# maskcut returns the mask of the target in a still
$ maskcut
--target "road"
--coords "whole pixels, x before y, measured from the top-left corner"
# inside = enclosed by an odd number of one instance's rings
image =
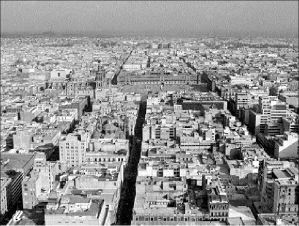
[[[135,197],[136,193],[136,180],[139,160],[140,158],[141,149],[142,131],[142,127],[144,122],[146,110],[146,96],[144,96],[141,101],[139,109],[138,116],[135,128],[135,134],[132,140],[131,150],[127,166],[124,172],[124,182],[122,187],[118,210],[117,215],[117,220],[116,225],[130,225],[131,223]]]

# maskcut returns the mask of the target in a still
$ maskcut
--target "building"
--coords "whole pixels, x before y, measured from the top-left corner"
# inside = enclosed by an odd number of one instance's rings
[[[298,178],[298,171],[299,170],[295,171],[291,169],[286,169],[285,171],[277,170],[272,170],[275,175],[277,179],[274,183],[273,186],[274,199],[272,212],[277,213],[287,213],[291,215],[295,215],[297,214],[299,209],[298,196],[299,189]],[[290,175],[297,178],[293,180],[288,177]],[[285,180],[286,178],[290,180]],[[297,175],[293,174],[297,173]]]
[[[235,94],[235,98],[232,100],[231,101],[233,106],[231,107],[231,111],[233,115],[236,115],[239,119],[241,115],[240,112],[242,108],[247,108],[250,102],[250,94],[245,91],[240,91],[242,92],[238,92]]]
[[[298,225],[299,221],[298,215],[279,214],[279,215],[275,213],[260,213],[262,214],[258,214],[257,221],[257,225],[268,225],[266,226],[273,225]]]
[[[187,74],[179,74],[175,75],[160,73],[150,73],[143,75],[141,75],[133,73],[122,72],[118,75],[117,80],[117,84],[124,85],[130,84],[131,85],[161,85],[161,84],[165,85],[190,84],[199,84],[199,75]]]
[[[5,183],[6,193],[6,199],[7,203],[6,206],[8,211],[14,211],[17,206],[21,203],[22,197],[22,185],[23,179],[29,172],[32,168],[35,157],[35,154],[15,154],[1,153],[1,178],[7,178]],[[5,197],[4,194],[2,197],[2,190],[1,192],[1,199]]]
[[[210,220],[225,221],[226,221],[229,215],[229,201],[227,195],[227,194],[221,181],[220,180],[209,176],[203,175],[202,184],[203,182],[203,190],[207,190],[208,202],[208,206],[209,216]]]
[[[55,179],[57,175],[65,170],[63,166],[58,162],[52,162],[46,161],[46,156],[42,153],[38,153],[34,161],[33,170],[23,179],[22,187],[23,209],[32,209],[36,207],[40,202],[46,202],[49,196],[50,192],[54,189]]]
[[[62,80],[62,81],[67,79],[70,78],[72,71],[70,70],[62,69],[60,70],[52,70],[50,74],[51,81],[52,80]]]
[[[277,96],[264,96],[259,98],[259,102],[258,109],[254,110],[255,109],[251,109],[249,112],[249,128],[255,135],[259,133],[266,133],[270,135],[279,135],[283,130],[282,119],[286,117],[287,115],[287,107],[285,103],[279,101],[277,97]]]
[[[261,198],[260,207],[261,205],[261,210],[265,213],[276,213],[280,212],[292,214],[298,210],[299,195],[298,178],[298,170],[289,163],[291,162],[283,161],[276,161],[264,160],[260,162],[258,180],[258,184],[260,192]]]
[[[25,130],[18,130],[13,136],[13,148],[16,149],[22,149],[27,150],[31,149],[31,146],[33,133],[29,130],[23,129]]]
[[[88,133],[84,133],[80,134],[69,134],[65,137],[62,138],[59,142],[59,158],[61,162],[66,164],[69,166],[79,166],[83,164],[85,162],[86,158],[86,152],[88,148],[90,139],[90,134]]]
[[[105,225],[105,218],[107,213],[107,209],[105,208],[105,204],[103,200],[93,200],[89,198],[82,197],[78,195],[63,195],[58,203],[56,200],[49,200],[45,214],[45,225],[80,225],[78,224],[87,225]]]
[[[282,119],[283,129],[286,132],[290,132],[299,133],[299,117],[296,113],[296,115],[290,116]]]
[[[7,175],[3,173],[1,173],[1,188],[0,186],[1,192],[1,205],[0,220],[2,220],[2,218],[8,210],[7,193],[8,195],[9,191],[7,191],[7,189],[11,181],[11,178],[7,177]]]
[[[274,151],[274,155],[276,159],[298,159],[299,155],[298,142],[298,134],[296,133],[285,133],[284,135],[277,137],[279,138],[274,141],[275,142]]]
[[[122,162],[125,164],[127,163],[129,156],[129,142],[128,140],[120,139],[110,140],[112,139],[91,139],[88,150],[86,153],[86,162],[90,163],[94,163],[98,164],[112,162]]]

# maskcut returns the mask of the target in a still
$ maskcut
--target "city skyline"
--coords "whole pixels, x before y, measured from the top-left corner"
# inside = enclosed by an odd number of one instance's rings
[[[126,35],[130,35],[189,36],[201,35],[248,36],[265,36],[298,37],[298,3],[293,1],[273,2],[264,1],[262,2],[238,2],[240,1],[226,2],[213,1],[209,2],[151,2],[89,2],[51,2],[47,1],[41,2],[30,1],[22,2],[1,2],[1,34],[12,33],[38,33],[49,32],[67,34]]]

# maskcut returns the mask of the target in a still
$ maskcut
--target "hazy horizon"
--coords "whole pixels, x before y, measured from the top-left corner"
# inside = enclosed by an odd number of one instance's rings
[[[135,2],[137,1],[127,2],[119,1],[113,2],[53,1],[55,2],[45,1],[40,2],[26,1],[22,2],[14,1],[5,1],[1,3],[1,34],[27,33],[25,34],[35,33],[52,32],[66,34],[92,34],[115,35],[135,35],[190,36],[202,34],[207,35],[248,35],[255,36],[257,35],[287,37],[298,37],[298,2],[294,1],[250,1],[246,2],[242,1],[217,2],[219,1],[179,2],[161,2],[155,1]]]

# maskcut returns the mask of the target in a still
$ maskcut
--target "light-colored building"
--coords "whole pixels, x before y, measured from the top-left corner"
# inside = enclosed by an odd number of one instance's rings
[[[80,134],[69,134],[65,137],[62,138],[59,142],[59,158],[61,162],[66,164],[69,166],[79,166],[83,164],[85,162],[86,158],[86,152],[88,148],[90,139],[90,134],[88,133],[84,133]]]
[[[298,134],[296,133],[285,133],[285,134],[281,136],[280,135],[276,141],[275,139],[275,144],[274,149],[275,147],[274,154],[275,158],[280,159],[296,159],[299,157],[298,140]]]
[[[34,161],[33,169],[24,179],[22,184],[22,188],[23,208],[26,209],[32,209],[41,202],[45,201],[49,198],[50,191],[54,189],[55,180],[55,176],[64,171],[64,167],[58,162],[50,162],[46,161],[46,156],[42,153],[38,153]]]
[[[93,200],[88,198],[84,198],[78,195],[63,195],[59,201],[60,202],[54,201],[46,206],[48,207],[45,212],[45,225],[104,225],[107,213],[107,209],[105,208],[105,204],[103,200]]]

